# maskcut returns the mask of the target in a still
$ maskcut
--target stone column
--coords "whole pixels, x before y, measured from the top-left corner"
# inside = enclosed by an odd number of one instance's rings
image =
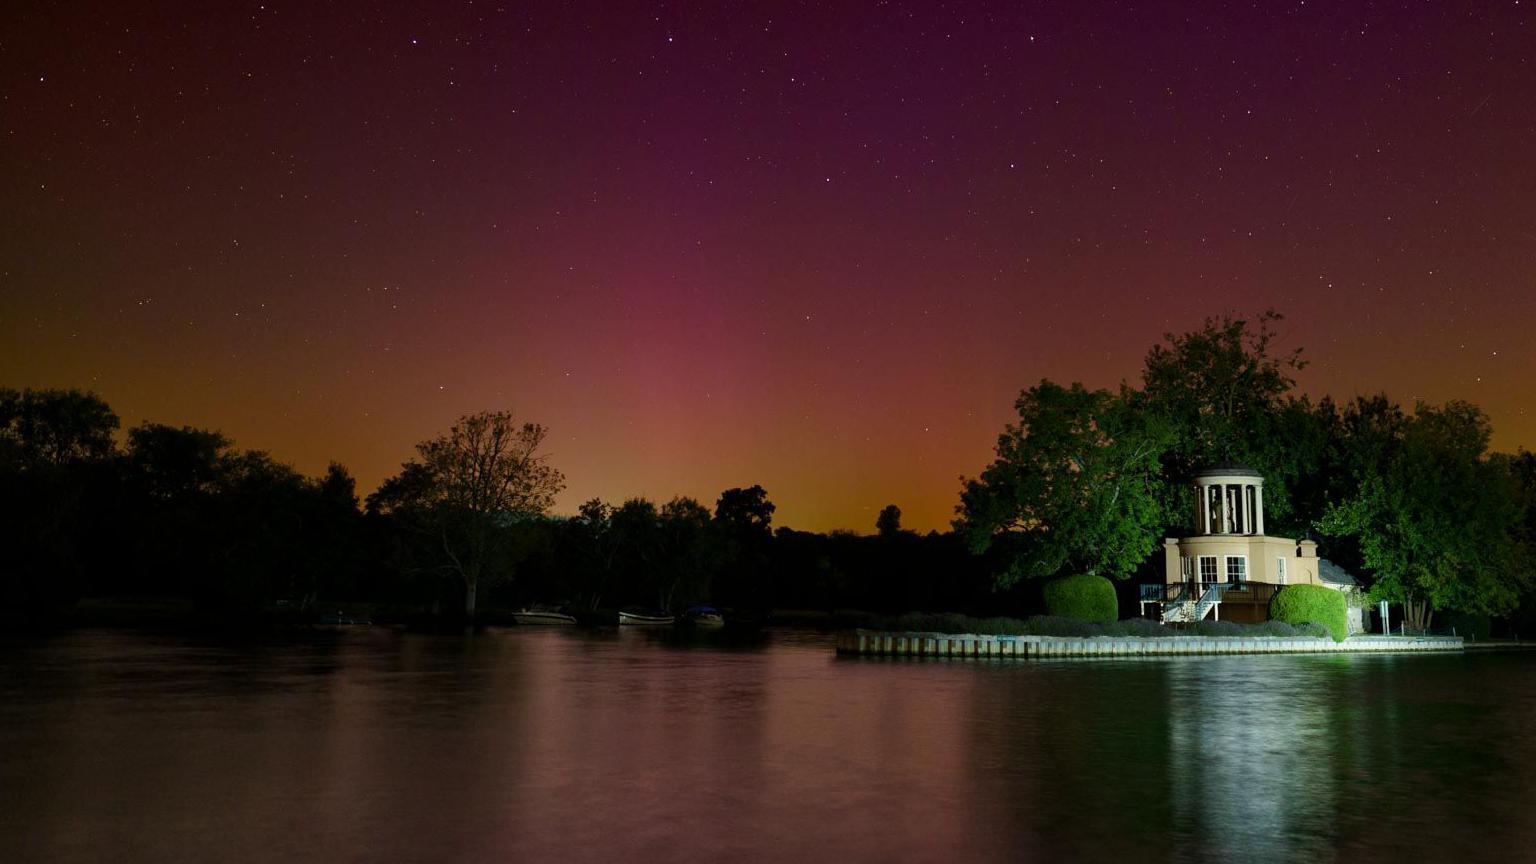
[[[1262,494],[1262,486],[1255,483],[1255,512],[1256,534],[1260,535],[1264,534]]]

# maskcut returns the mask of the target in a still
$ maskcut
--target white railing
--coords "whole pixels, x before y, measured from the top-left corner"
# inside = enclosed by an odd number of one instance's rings
[[[1214,583],[1204,591],[1194,609],[1192,620],[1197,621],[1203,620],[1208,613],[1220,604],[1228,584],[1224,583]]]
[[[1179,622],[1190,623],[1202,620],[1221,603],[1226,589],[1231,586],[1225,583],[1204,584],[1204,589],[1196,598],[1193,592],[1187,591],[1170,592],[1170,598],[1164,603],[1160,617],[1163,623]]]

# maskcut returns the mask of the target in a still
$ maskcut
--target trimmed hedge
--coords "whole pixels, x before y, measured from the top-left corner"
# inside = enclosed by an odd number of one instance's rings
[[[1341,592],[1317,585],[1292,585],[1281,589],[1271,601],[1269,612],[1272,619],[1295,625],[1317,623],[1327,628],[1335,642],[1343,642],[1348,634],[1346,600]]]
[[[1048,615],[1093,622],[1112,622],[1118,620],[1118,605],[1115,587],[1109,579],[1101,576],[1083,574],[1053,580],[1045,584],[1043,590]]]

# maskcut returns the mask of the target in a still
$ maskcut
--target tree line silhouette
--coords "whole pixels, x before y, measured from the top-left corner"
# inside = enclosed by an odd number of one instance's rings
[[[486,608],[512,609],[533,602],[566,605],[582,613],[633,606],[674,610],[705,601],[758,615],[771,608],[900,610],[925,607],[974,608],[989,597],[990,584],[982,567],[952,534],[902,531],[897,508],[883,510],[877,536],[810,533],[773,525],[774,506],[761,486],[725,490],[711,508],[696,499],[588,501],[568,518],[547,512],[563,480],[538,454],[545,430],[498,412],[470,415],[433,441],[363,501],[348,470],[333,462],[321,477],[307,477],[263,452],[237,449],[221,432],[145,422],[119,435],[120,420],[102,398],[78,390],[0,390],[0,521],[6,526],[0,585],[11,613],[33,619],[64,613],[83,598],[187,598],[198,612],[228,619],[278,614],[305,621],[339,605],[360,604],[404,618],[430,614],[453,620]]]
[[[711,504],[688,497],[585,502],[571,516],[550,513],[565,478],[541,451],[547,430],[499,411],[468,415],[428,442],[364,500],[347,470],[334,462],[320,477],[307,477],[261,451],[240,450],[220,432],[148,422],[125,431],[105,400],[78,390],[0,389],[0,587],[9,613],[30,620],[66,613],[84,597],[182,597],[200,613],[225,617],[282,616],[304,621],[341,604],[365,604],[377,614],[461,619],[541,601],[589,614],[630,606],[676,611],[694,603],[712,603],[751,617],[775,609],[890,612],[942,610],[994,615],[1035,611],[1042,580],[1082,572],[1161,581],[1160,539],[1189,529],[1188,477],[1205,464],[1237,460],[1263,472],[1270,535],[1321,538],[1324,554],[1365,578],[1375,595],[1401,605],[1425,627],[1436,610],[1523,622],[1536,618],[1529,574],[1536,541],[1536,455],[1491,453],[1488,419],[1470,403],[1402,407],[1384,395],[1319,401],[1297,393],[1293,374],[1304,365],[1299,350],[1276,352],[1278,314],[1267,313],[1252,321],[1220,317],[1189,333],[1169,334],[1149,351],[1140,384],[1109,391],[1044,381],[1022,392],[990,466],[962,483],[953,530],[920,534],[903,529],[898,506],[881,509],[871,534],[801,532],[774,524],[775,506],[761,485],[727,489]]]

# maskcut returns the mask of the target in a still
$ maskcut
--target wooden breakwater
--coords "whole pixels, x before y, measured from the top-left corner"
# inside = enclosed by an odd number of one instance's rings
[[[1192,636],[1145,637],[1105,637],[1017,636],[860,630],[839,632],[835,641],[838,654],[878,656],[946,658],[1053,658],[1064,657],[1101,658],[1144,656],[1327,653],[1436,652],[1464,650],[1461,637],[1354,636],[1343,642],[1311,637],[1214,637]]]

